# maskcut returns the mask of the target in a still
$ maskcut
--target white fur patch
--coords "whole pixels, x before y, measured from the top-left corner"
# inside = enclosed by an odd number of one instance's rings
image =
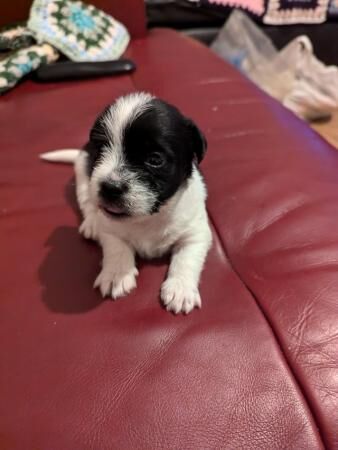
[[[180,278],[169,278],[162,284],[161,291],[161,298],[167,310],[175,313],[176,314],[180,312],[187,314],[191,312],[195,307],[201,308],[201,300],[200,295],[197,288],[195,284],[189,285],[189,282]]]
[[[103,120],[103,122],[107,131],[107,135],[111,140],[113,145],[121,144],[123,137],[123,132],[126,126],[134,120],[146,110],[149,102],[154,98],[150,93],[139,92],[137,93],[133,93],[119,98],[109,109]]]
[[[159,213],[153,215],[140,217],[132,217],[126,220],[113,220],[98,212],[98,234],[102,233],[105,236],[112,236],[127,245],[132,252],[146,258],[159,257],[172,250],[172,256],[167,279],[162,285],[161,298],[167,310],[176,314],[182,312],[187,314],[195,308],[201,308],[201,300],[198,288],[200,275],[206,256],[211,244],[211,233],[205,208],[206,191],[202,179],[195,169],[187,187],[173,196],[165,206],[161,208]],[[121,261],[126,260],[121,255],[111,264],[111,269],[106,268],[106,274],[110,270],[114,279],[115,266],[121,267]],[[104,252],[109,244],[99,238]],[[100,284],[100,289],[106,292],[107,280]],[[127,276],[134,270],[132,265],[127,271]],[[113,298],[119,291],[116,287]],[[123,288],[121,292],[126,292]],[[127,277],[126,281],[131,279]]]

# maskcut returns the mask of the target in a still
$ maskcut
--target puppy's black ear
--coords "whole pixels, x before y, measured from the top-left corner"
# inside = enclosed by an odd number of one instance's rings
[[[107,132],[106,127],[104,123],[104,119],[109,113],[110,109],[110,105],[108,105],[96,119],[90,131],[90,140],[93,142],[100,144],[106,144],[108,139],[107,138]]]
[[[106,128],[104,124],[103,120],[109,109],[109,105],[97,118],[94,123],[90,131],[89,140],[83,149],[89,154],[88,162],[88,166],[89,174],[91,174],[93,170],[95,165],[99,159],[103,151],[104,147],[108,145],[108,140]]]
[[[198,127],[195,124],[192,120],[188,119],[187,120],[187,125],[189,132],[189,138],[192,146],[192,150],[194,154],[197,159],[198,163],[200,163],[204,157],[205,154],[207,149],[207,142],[205,137]]]

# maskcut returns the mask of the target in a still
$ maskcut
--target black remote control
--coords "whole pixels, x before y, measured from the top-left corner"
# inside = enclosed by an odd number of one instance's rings
[[[124,59],[114,61],[98,62],[76,62],[68,61],[42,65],[34,72],[34,78],[38,81],[51,81],[72,80],[89,78],[129,73],[133,72],[136,68],[135,64],[130,60]]]

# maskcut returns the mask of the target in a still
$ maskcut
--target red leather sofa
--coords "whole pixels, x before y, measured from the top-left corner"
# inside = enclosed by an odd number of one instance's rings
[[[139,66],[133,75],[76,82],[37,84],[27,81],[0,99],[1,230],[0,287],[0,450],[139,450],[171,449],[193,450],[224,449],[338,449],[338,154],[312,130],[201,45],[169,29],[145,31],[142,1],[119,1],[100,5],[125,22],[134,36],[127,53]],[[214,240],[201,281],[202,309],[187,316],[174,316],[161,309],[158,295],[168,261],[142,262],[137,290],[118,302],[105,301],[91,288],[101,260],[98,246],[82,239],[77,232],[79,218],[75,202],[72,169],[68,166],[43,164],[37,154],[51,149],[83,145],[96,114],[119,95],[138,90],[147,90],[177,105],[203,129],[210,145],[202,168],[209,190],[208,207]]]

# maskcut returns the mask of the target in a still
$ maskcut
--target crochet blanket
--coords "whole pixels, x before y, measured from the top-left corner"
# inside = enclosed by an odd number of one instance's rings
[[[118,59],[124,52],[129,42],[130,37],[126,28],[115,19],[92,5],[83,3],[79,0],[34,0],[31,8],[27,26],[23,25],[13,26],[0,30],[0,50],[5,55],[0,60],[0,95],[11,89],[25,77],[41,65],[56,61],[60,54],[66,55],[70,60],[91,62],[100,61],[106,61]]]
[[[305,24],[312,24],[321,23],[325,21],[327,17],[330,0],[243,0],[188,0],[194,3],[207,7],[232,9],[236,8],[244,10],[260,18],[264,23],[272,25]],[[338,0],[331,0],[337,4]]]

